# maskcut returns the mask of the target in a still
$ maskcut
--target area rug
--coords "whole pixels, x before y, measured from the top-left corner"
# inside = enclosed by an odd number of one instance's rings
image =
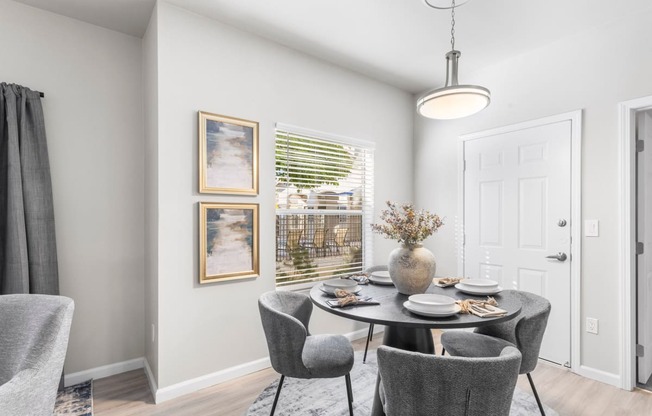
[[[333,416],[348,415],[348,408],[344,376],[334,379],[312,379],[306,380],[286,378],[280,396],[275,413],[279,416],[297,416],[301,415],[324,416]],[[359,415],[367,415],[371,413],[377,372],[376,351],[369,351],[366,364],[362,364],[362,352],[356,352],[354,367],[351,372],[354,402],[354,414]],[[523,416],[538,415],[539,411],[536,401],[533,395],[516,388],[512,402],[510,416]],[[269,415],[278,385],[278,379],[267,387],[263,391],[245,413],[245,416],[254,416]],[[558,413],[544,404],[546,415],[551,416],[558,416]]]
[[[66,388],[58,393],[54,412],[54,416],[64,415],[69,416],[93,416],[93,399],[92,395],[93,389],[92,379]]]

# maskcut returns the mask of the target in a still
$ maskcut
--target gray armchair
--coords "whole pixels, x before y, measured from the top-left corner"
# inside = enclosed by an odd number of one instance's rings
[[[365,364],[367,355],[369,343],[373,338],[374,325],[372,322],[369,327],[369,329],[366,342],[364,355],[363,358],[363,364],[364,362]],[[365,272],[369,274],[376,271],[387,271],[389,266],[385,265],[378,265],[376,266],[372,266],[366,269]]]
[[[0,414],[4,416],[52,416],[67,349],[70,328],[74,309],[74,302],[67,297],[44,295],[2,295],[0,299],[0,400]]]
[[[513,346],[518,348],[522,355],[522,360],[519,373],[527,375],[530,384],[541,413],[545,416],[544,410],[533,381],[531,373],[536,367],[541,346],[551,308],[550,302],[544,298],[528,292],[515,291],[522,304],[521,314],[515,319],[502,323],[478,328],[472,333],[460,331],[453,331],[442,333],[441,342],[445,350],[454,356],[473,357],[482,357],[494,354],[507,346]]]
[[[510,412],[511,403],[521,361],[521,354],[516,348],[507,347],[494,357],[477,358],[455,357],[445,357],[402,350],[381,345],[377,353],[380,378],[379,394],[386,416],[416,416],[431,415],[454,416],[507,416]]]
[[[350,374],[354,359],[354,352],[351,344],[346,337],[339,335],[310,335],[308,328],[313,306],[308,296],[302,294],[286,291],[272,291],[264,294],[259,298],[258,305],[266,338],[272,366],[281,376],[271,411],[273,416],[278,401],[285,376],[305,379],[318,378],[331,378],[345,376],[348,397],[349,413],[353,415],[352,405],[353,401]]]

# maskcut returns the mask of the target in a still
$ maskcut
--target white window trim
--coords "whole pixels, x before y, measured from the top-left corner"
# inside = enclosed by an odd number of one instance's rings
[[[288,133],[328,140],[338,144],[362,147],[374,152],[376,148],[375,142],[320,131],[301,127],[285,123],[277,122],[275,125],[275,132],[280,130]],[[363,269],[368,268],[373,258],[373,237],[363,229],[362,231],[364,252],[363,253]],[[293,291],[301,291],[310,289],[324,280],[316,280],[318,281],[305,282],[280,286],[275,283],[276,290]],[[370,224],[374,213],[374,205],[373,196],[375,184],[373,176],[372,179],[371,194],[370,203],[367,207],[368,211],[362,210],[363,215],[368,214]],[[290,211],[275,209],[275,217],[279,211]],[[342,215],[344,211],[338,211],[337,214]],[[371,173],[375,175],[373,169]],[[362,222],[364,227],[365,221]]]

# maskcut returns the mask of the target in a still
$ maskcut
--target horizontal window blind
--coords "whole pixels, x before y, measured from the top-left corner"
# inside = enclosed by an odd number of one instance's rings
[[[360,141],[277,124],[275,144],[276,214],[276,281],[278,286],[310,282],[349,274],[361,271],[372,257],[372,238],[370,225],[373,213],[373,145]]]

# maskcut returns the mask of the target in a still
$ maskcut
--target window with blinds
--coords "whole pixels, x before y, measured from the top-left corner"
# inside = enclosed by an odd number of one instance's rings
[[[306,283],[349,274],[361,271],[372,257],[372,238],[370,225],[373,213],[373,143],[277,124],[275,140],[276,196],[276,280],[277,286]]]

